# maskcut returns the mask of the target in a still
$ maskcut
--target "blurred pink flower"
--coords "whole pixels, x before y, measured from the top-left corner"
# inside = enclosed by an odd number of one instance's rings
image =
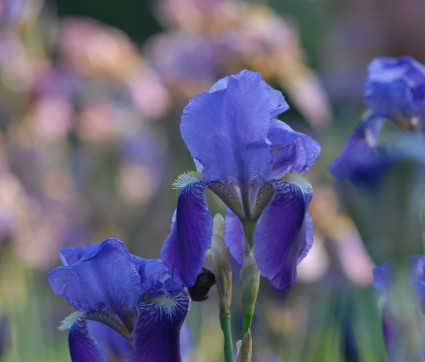
[[[74,18],[65,18],[62,22],[59,37],[59,44],[66,61],[70,64],[73,69],[83,76],[94,77],[111,77],[115,79],[125,79],[134,72],[135,67],[139,67],[140,57],[136,47],[124,33],[117,29],[100,23],[92,19]]]
[[[142,126],[140,120],[131,108],[121,106],[108,97],[104,97],[100,99],[88,100],[77,115],[77,125],[76,130],[78,135],[81,140],[96,144],[104,144],[108,146],[106,143],[119,139],[124,139],[138,132]],[[110,146],[114,146],[112,143]]]
[[[60,96],[56,97],[52,96],[53,97],[44,97],[35,104],[35,121],[37,122],[38,130],[43,138],[51,140],[57,140],[62,139],[68,135],[73,123],[73,112],[72,107],[67,98],[61,97]]]
[[[144,65],[131,77],[127,81],[135,107],[144,115],[149,118],[156,119],[164,115],[171,105],[171,100],[168,93],[159,76],[151,69],[146,65]]]
[[[223,19],[233,6],[233,4],[225,0],[159,0],[154,2],[154,10],[160,22],[169,27],[176,27],[194,32],[202,28],[206,28],[208,24],[215,24],[220,18]]]

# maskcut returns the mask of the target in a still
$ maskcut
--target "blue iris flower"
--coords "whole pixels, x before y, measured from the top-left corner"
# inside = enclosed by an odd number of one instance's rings
[[[245,70],[238,74],[221,79],[207,92],[194,96],[184,110],[180,126],[181,133],[195,163],[197,171],[185,174],[178,178],[175,185],[182,188],[173,218],[171,232],[163,244],[161,256],[169,268],[173,279],[187,286],[193,285],[202,266],[212,235],[212,217],[205,198],[205,192],[208,187],[227,205],[225,241],[235,259],[242,263],[244,252],[242,241],[243,235],[243,225],[254,224],[253,241],[254,255],[262,275],[268,278],[273,286],[284,289],[296,280],[296,265],[307,253],[312,244],[313,228],[311,219],[307,211],[312,195],[312,187],[301,175],[313,164],[320,151],[320,145],[310,137],[294,131],[286,124],[274,118],[289,108],[282,94],[271,87],[261,79],[261,74]]]
[[[334,176],[340,179],[348,178],[354,181],[372,183],[390,167],[401,160],[413,157],[422,161],[423,158],[409,143],[415,146],[420,153],[424,149],[425,111],[425,67],[409,56],[398,58],[378,57],[371,62],[368,68],[368,74],[364,88],[365,102],[370,108],[370,113],[358,126],[344,148],[340,156],[330,164],[330,170]],[[390,120],[399,126],[402,130],[416,133],[418,136],[406,136],[392,149],[388,149],[386,145],[377,142],[385,120]],[[406,148],[398,147],[403,143]]]
[[[88,325],[88,321],[98,321],[113,329],[128,341],[124,341],[126,361],[180,361],[179,333],[189,306],[189,298],[185,290],[171,279],[167,268],[161,260],[146,260],[130,254],[123,243],[116,239],[108,239],[99,244],[62,250],[60,256],[64,266],[58,267],[51,271],[48,276],[49,283],[53,291],[64,299],[78,311],[67,318],[62,325],[66,328],[70,328],[69,337],[69,344],[72,360],[80,362],[89,361],[107,361],[105,353],[95,339]],[[122,349],[123,341],[118,341],[121,337],[116,335],[118,344]]]
[[[365,102],[370,108],[376,117],[384,117],[391,120],[404,129],[416,131],[425,129],[425,67],[409,56],[397,58],[377,57],[370,64],[368,68],[368,75],[364,86]]]

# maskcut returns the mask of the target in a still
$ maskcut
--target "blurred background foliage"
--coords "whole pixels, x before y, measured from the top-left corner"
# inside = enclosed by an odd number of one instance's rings
[[[170,185],[179,173],[195,168],[179,133],[179,115],[191,96],[206,90],[218,79],[246,68],[262,72],[264,79],[283,92],[292,108],[280,117],[292,127],[318,139],[322,146],[322,154],[309,174],[315,189],[311,212],[315,226],[315,245],[299,269],[299,280],[290,290],[276,291],[262,281],[253,329],[255,361],[385,361],[377,295],[371,286],[372,262],[365,251],[358,233],[340,205],[327,166],[337,155],[363,113],[363,85],[368,62],[377,55],[398,56],[408,54],[423,62],[425,58],[423,43],[425,3],[420,0],[281,0],[259,1],[203,0],[89,0],[0,0],[0,361],[69,361],[66,333],[57,330],[60,321],[73,310],[63,300],[52,293],[47,283],[46,273],[60,263],[58,253],[61,248],[99,242],[108,237],[117,237],[124,241],[132,253],[148,258],[158,258],[162,242],[168,233],[178,194]],[[193,303],[187,321],[188,346],[183,357],[188,361],[221,361],[222,339],[219,327],[217,297],[214,289],[207,303]],[[234,264],[235,288],[233,300],[235,336],[240,338],[240,297],[237,285],[238,266]],[[224,206],[212,197],[215,212],[224,212]]]

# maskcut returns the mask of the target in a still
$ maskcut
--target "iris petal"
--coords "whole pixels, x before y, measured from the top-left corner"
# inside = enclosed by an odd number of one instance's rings
[[[265,82],[262,82],[261,85],[268,94],[269,98],[270,112],[270,118],[273,118],[289,109],[289,106],[285,100],[281,92],[277,91]],[[221,90],[226,89],[230,78],[238,79],[238,81],[242,77],[249,77],[253,76],[256,77],[258,73],[254,73],[247,70],[243,70],[239,74],[230,76],[223,78],[218,81],[210,88],[209,93],[212,93]]]
[[[154,289],[157,283],[163,283],[166,279],[170,278],[170,274],[168,269],[162,260],[154,259],[147,259],[144,263],[140,264],[139,273],[141,277],[142,283],[142,294],[147,291]]]
[[[131,319],[139,298],[141,288],[140,277],[131,257],[124,244],[116,239],[107,239],[103,243],[92,246],[86,249],[87,254],[83,253],[79,261],[71,265],[56,268],[49,273],[48,278],[52,290],[58,295],[66,299],[69,304],[81,311],[104,311],[118,315],[128,328],[132,327]]]
[[[205,191],[208,186],[208,182],[202,181],[187,186],[181,191],[173,218],[171,232],[165,240],[161,250],[161,258],[166,264],[174,281],[187,286],[191,286],[195,284],[197,276],[202,267],[212,236],[212,216],[209,210],[205,197]]]
[[[347,178],[345,177],[361,178],[363,173],[366,178],[373,162],[377,157],[376,153],[374,149],[376,145],[379,134],[384,121],[383,119],[372,115],[367,118],[361,123],[358,126],[342,151],[340,156],[331,163],[329,167],[330,172],[337,178],[342,179]]]
[[[91,257],[98,252],[99,246],[100,248],[101,243],[92,244],[87,246],[83,246],[65,249],[60,250],[60,258],[64,266],[68,266],[74,264],[80,260],[86,260]]]
[[[295,282],[296,276],[296,266],[299,259],[305,254],[305,250],[309,245],[310,241],[306,241],[306,236],[312,232],[306,230],[306,212],[312,196],[312,189],[310,184],[300,176],[293,175],[285,181],[278,181],[273,183],[275,190],[274,196],[271,201],[263,211],[256,225],[254,233],[254,252],[257,263],[262,275],[268,278],[273,286],[280,289],[290,286]]]
[[[313,242],[313,237],[314,233],[313,222],[311,217],[309,213],[307,212],[305,216],[305,227],[304,231],[305,233],[302,239],[303,243],[301,247],[302,252],[299,256],[297,260],[297,264],[299,264],[306,256],[310,250],[312,246]]]
[[[303,173],[311,167],[320,153],[320,145],[312,138],[304,134],[294,131],[286,124],[274,118],[271,122],[271,126],[267,137],[273,146],[280,146],[274,153],[272,172],[270,178],[275,179],[280,177],[285,174],[292,172]]]
[[[425,112],[425,67],[409,56],[397,58],[376,57],[370,64],[368,68],[368,77],[365,83],[365,102],[376,114],[397,121],[401,118],[406,118],[407,122],[410,117],[416,116],[423,117]]]
[[[244,251],[242,242],[243,240],[243,232],[241,223],[238,217],[228,208],[226,212],[225,223],[225,232],[224,239],[227,246],[231,254],[239,264],[243,264]]]
[[[180,350],[180,330],[188,310],[189,304],[188,296],[184,292],[175,294],[165,294],[151,301],[144,301],[139,304],[139,315],[137,323],[129,341],[129,349],[126,357],[126,361],[133,362],[148,362],[152,361],[163,362],[174,361],[178,362],[181,361]]]
[[[87,326],[87,322],[83,316],[75,322],[72,326],[69,333],[69,345],[72,361],[77,362],[90,362],[95,361],[104,362],[102,361],[108,362],[107,358],[101,349],[99,345],[90,333]]]
[[[286,103],[281,93],[271,89],[261,78],[260,74],[247,71],[243,71],[238,76],[230,76],[212,88],[211,92],[194,96],[184,110],[180,127],[182,136],[193,158],[202,165],[202,173],[206,181],[216,181],[228,178],[236,180],[242,187],[252,179],[266,179],[270,172],[272,157],[272,150],[266,138],[270,127],[270,119],[287,109]]]

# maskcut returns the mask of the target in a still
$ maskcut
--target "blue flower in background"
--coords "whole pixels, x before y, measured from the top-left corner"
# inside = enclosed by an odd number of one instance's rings
[[[398,58],[377,57],[371,62],[368,68],[368,74],[365,84],[365,102],[370,108],[371,112],[358,126],[349,139],[340,156],[330,164],[330,170],[333,175],[340,179],[348,178],[353,181],[372,183],[386,170],[398,162],[410,158],[414,158],[422,162],[424,158],[422,156],[425,143],[422,132],[425,128],[425,67],[409,56]],[[418,132],[420,136],[402,136],[400,142],[396,141],[393,149],[377,141],[386,118],[393,121],[404,130]],[[415,152],[413,145],[418,148]]]
[[[368,175],[369,171],[378,170],[372,164],[384,155],[385,151],[377,146],[377,142],[384,119],[371,116],[360,123],[347,142],[339,157],[332,162],[331,163],[329,168],[332,174],[339,179],[349,178],[354,180],[363,179],[364,174]],[[376,163],[380,165],[379,161]]]
[[[424,179],[425,175],[425,139],[422,135],[414,134],[403,134],[393,138],[389,143],[377,143],[381,124],[375,122],[373,125],[368,119],[360,124],[349,139],[341,153],[329,166],[330,172],[337,178],[342,180],[347,179],[359,185],[375,187],[381,181],[382,177],[395,168],[410,163],[411,167],[415,169],[415,180]]]
[[[88,325],[87,320],[98,321],[113,329],[128,340],[125,355],[125,361],[180,361],[180,351],[179,340],[180,330],[189,307],[189,298],[185,290],[171,279],[166,266],[159,259],[146,260],[130,254],[123,243],[116,239],[108,239],[101,243],[88,246],[61,250],[61,259],[64,266],[55,268],[48,275],[49,284],[54,292],[63,298],[78,311],[67,318],[63,324],[64,329],[69,328],[69,344],[72,361],[107,361],[106,356],[93,336]],[[117,334],[117,349],[122,349],[123,341],[118,341],[121,337]]]
[[[405,130],[425,130],[425,67],[409,56],[397,58],[377,57],[370,64],[368,68],[368,75],[365,85],[365,103],[370,107],[375,117],[384,117],[393,121]]]
[[[198,172],[184,174],[177,179],[175,186],[183,188],[180,194],[170,233],[164,243],[161,253],[162,258],[169,268],[173,278],[185,285],[192,286],[202,266],[212,235],[212,218],[205,197],[207,187],[218,195],[228,207],[226,218],[226,243],[236,260],[242,262],[244,251],[242,243],[242,225],[255,225],[253,236],[255,258],[262,274],[277,288],[287,287],[295,281],[297,264],[306,254],[312,244],[313,228],[311,219],[307,211],[312,195],[311,185],[301,176],[314,162],[320,151],[320,145],[309,136],[296,132],[275,117],[289,108],[283,96],[261,79],[261,74],[245,70],[238,74],[221,79],[207,92],[194,96],[184,110],[180,127],[182,136],[194,160]]]

